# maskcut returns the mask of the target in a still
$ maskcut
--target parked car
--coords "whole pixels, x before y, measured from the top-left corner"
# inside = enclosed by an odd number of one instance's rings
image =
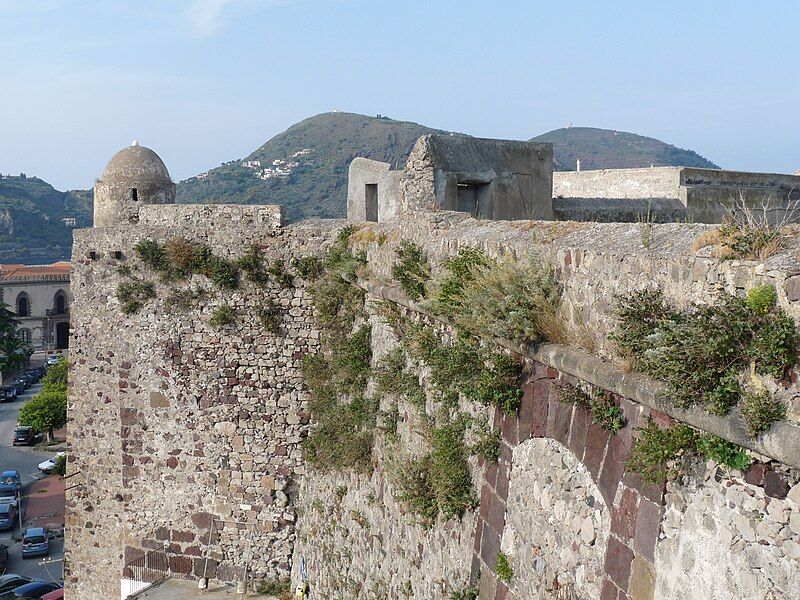
[[[4,544],[0,544],[0,573],[4,574],[7,568],[9,555],[8,551],[8,547]]]
[[[67,452],[58,452],[57,454],[43,462],[38,465],[38,469],[44,473],[51,473],[55,467],[57,461],[61,456],[65,456]]]
[[[20,426],[14,429],[13,445],[34,445],[36,442],[36,432],[31,426]]]
[[[0,504],[0,530],[13,530],[15,526],[16,512],[16,504],[6,503],[8,504]]]
[[[61,356],[57,355],[53,355],[49,357],[48,358],[46,362],[47,366],[53,366],[59,363],[61,359]]]
[[[4,402],[13,401],[15,398],[10,388],[4,386],[0,388],[0,402]]]
[[[42,556],[47,556],[49,553],[49,537],[47,531],[40,527],[26,529],[23,535],[22,546],[22,558],[28,558]]]
[[[62,586],[56,584],[39,581],[33,581],[13,590],[13,595],[9,598],[18,599],[29,599],[41,600],[42,596],[50,592],[61,588]]]
[[[14,470],[3,471],[0,475],[0,485],[8,486],[12,486],[16,492],[21,490],[22,486],[21,477],[19,471]]]
[[[0,484],[0,505],[8,504],[12,504],[16,507],[18,500],[18,493],[16,489],[12,486],[4,485]]]
[[[61,588],[48,593],[41,597],[41,600],[64,600],[64,590],[65,589]]]
[[[8,600],[9,598],[13,598],[13,590],[34,580],[32,578],[15,574],[5,574],[0,577],[0,600]]]

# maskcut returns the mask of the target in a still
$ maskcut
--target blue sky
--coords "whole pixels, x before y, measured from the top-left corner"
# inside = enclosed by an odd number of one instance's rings
[[[307,116],[335,109],[388,116],[480,136],[524,139],[569,124],[632,131],[695,150],[726,168],[788,172],[800,169],[800,44],[800,4],[793,2],[592,2],[355,0],[0,0],[0,172],[38,175],[61,189],[90,187],[112,154],[135,138],[159,152],[177,181],[248,153],[274,135]]]

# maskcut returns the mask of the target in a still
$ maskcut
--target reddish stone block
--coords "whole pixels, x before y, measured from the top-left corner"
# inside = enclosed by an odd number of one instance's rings
[[[191,515],[191,519],[194,525],[198,528],[202,529],[206,529],[210,528],[212,521],[216,519],[220,519],[218,515],[214,515],[210,513],[204,512],[199,512]]]
[[[497,478],[498,467],[497,463],[492,463],[487,466],[484,475],[484,479],[487,484],[493,488],[495,487]]]
[[[194,575],[199,578],[203,577],[216,578],[216,575],[218,563],[216,560],[209,558],[210,559],[200,558],[195,558],[193,561],[193,567]]]
[[[618,599],[616,600],[628,600],[629,596],[628,595],[625,591],[621,590],[620,590],[618,595]]]
[[[504,582],[498,580],[497,583],[496,592],[494,598],[496,600],[506,600],[508,593],[508,588]]]
[[[783,474],[772,469],[768,469],[765,474],[764,479],[764,489],[767,496],[778,499],[785,499],[789,491],[789,487],[787,479]]]
[[[504,413],[501,425],[501,436],[504,441],[512,447],[514,447],[518,444],[519,432],[519,423],[516,414],[510,414]]]
[[[554,398],[551,398],[549,403],[546,436],[560,442],[565,445],[568,443],[569,432],[571,423],[573,406],[570,404],[565,404]]]
[[[499,533],[495,532],[491,527],[484,526],[482,535],[480,556],[483,561],[490,569],[494,569],[496,562],[498,553],[500,550],[500,542],[501,538]]]
[[[618,589],[609,579],[604,580],[602,585],[601,592],[600,600],[617,600],[618,593]]]
[[[659,484],[651,483],[645,484],[639,474],[631,471],[625,471],[622,482],[628,487],[637,490],[640,495],[660,506],[663,505],[663,496],[665,489],[665,481]]]
[[[597,483],[609,507],[613,504],[617,489],[623,474],[629,451],[622,441],[618,436],[612,436],[609,441],[602,467]]]
[[[668,427],[676,422],[674,419],[667,415],[654,409],[650,409],[650,416],[653,420],[659,427],[664,428]]]
[[[167,528],[163,527],[158,527],[155,532],[155,536],[157,540],[165,541],[169,540],[170,536],[170,532]]]
[[[505,522],[506,505],[504,501],[492,492],[487,499],[488,507],[486,513],[484,530],[487,525],[495,530],[498,534],[502,534],[504,528]]]
[[[579,460],[582,462],[586,446],[586,441],[590,419],[588,412],[585,408],[579,407],[575,407],[573,413],[572,424],[571,422],[568,447]]]
[[[795,302],[800,300],[800,275],[794,275],[787,278],[785,282],[785,288],[787,299],[791,302]]]
[[[130,408],[120,408],[120,419],[121,425],[126,426],[131,426],[137,423],[139,410]]]
[[[608,544],[605,557],[604,569],[608,576],[620,588],[627,591],[633,557],[633,553],[631,549],[618,540],[613,535],[608,537]]]
[[[767,466],[765,463],[757,462],[750,466],[744,474],[744,478],[746,482],[752,485],[762,486],[764,485],[765,475],[767,471]]]
[[[502,460],[498,465],[497,479],[495,489],[497,496],[506,502],[508,496],[510,468],[510,464]]]
[[[183,531],[173,530],[171,533],[171,539],[176,542],[183,543],[193,542],[195,539],[195,534],[189,531]]]
[[[654,550],[660,532],[662,515],[662,506],[645,498],[641,498],[639,503],[635,529],[634,546],[635,552],[654,564]]]
[[[524,394],[519,414],[519,430],[518,437],[520,442],[533,437],[541,437],[545,435],[548,415],[550,384],[546,379],[523,387]]]
[[[482,536],[483,526],[484,528],[484,520],[480,515],[476,520],[476,528],[475,532],[473,549],[475,554],[480,554],[480,544]]]
[[[609,433],[594,423],[590,423],[587,430],[586,445],[583,461],[595,481],[596,481],[605,455],[607,443],[609,438]]]
[[[547,367],[546,372],[547,378],[551,379],[555,379],[559,377],[560,373],[557,369],[551,367]]]
[[[634,491],[624,487],[620,496],[620,503],[612,508],[611,521],[611,531],[624,542],[630,541],[634,535],[637,519],[637,512],[639,500],[638,494]]]

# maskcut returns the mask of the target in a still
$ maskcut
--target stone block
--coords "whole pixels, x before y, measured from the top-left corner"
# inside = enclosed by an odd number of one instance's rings
[[[607,579],[602,582],[600,600],[618,600],[618,595],[619,589],[609,580]]]
[[[501,428],[501,436],[504,441],[512,447],[514,447],[518,444],[519,436],[519,422],[516,414],[511,414],[503,413]]]
[[[608,539],[608,544],[605,557],[604,570],[612,581],[622,590],[627,590],[631,569],[631,565],[634,555],[631,549],[616,538],[612,534]]]
[[[495,532],[492,527],[484,526],[481,543],[481,551],[480,555],[482,560],[490,569],[494,569],[500,549],[501,537],[500,533]]]
[[[752,485],[763,486],[764,484],[764,480],[767,469],[767,465],[765,463],[757,462],[751,465],[744,473],[744,478],[746,482]]]
[[[570,430],[568,446],[575,456],[581,461],[583,460],[586,444],[588,429],[591,418],[587,410],[581,407],[575,407],[574,410]]]
[[[524,392],[519,413],[519,431],[518,436],[520,443],[532,437],[541,437],[545,435],[548,415],[550,382],[546,381],[523,385]]]
[[[634,546],[634,550],[643,557],[654,564],[654,551],[659,535],[661,529],[662,509],[661,505],[655,503],[645,498],[640,498],[635,528]]]
[[[587,431],[586,447],[583,461],[595,481],[597,480],[602,462],[604,458],[609,437],[609,433],[599,426],[590,422]],[[609,502],[608,506],[612,506]]]
[[[628,456],[628,449],[618,436],[612,436],[608,442],[607,449],[600,474],[597,483],[601,491],[608,506],[613,505],[618,486],[624,472],[625,466]]]
[[[639,556],[633,558],[628,595],[632,600],[653,600],[655,589],[655,570],[651,563]]]
[[[566,445],[568,441],[573,406],[570,404],[566,404],[552,397],[549,402],[546,436]]]
[[[620,500],[619,504],[613,507],[611,513],[611,532],[615,534],[621,540],[626,543],[633,539],[637,520],[637,513],[639,497],[637,493],[629,488],[623,488],[620,496]]]
[[[768,469],[765,473],[764,478],[764,489],[767,496],[779,499],[784,499],[788,495],[789,487],[787,479],[785,475],[772,469]]]

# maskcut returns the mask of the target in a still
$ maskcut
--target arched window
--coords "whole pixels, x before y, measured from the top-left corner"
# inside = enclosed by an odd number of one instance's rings
[[[57,315],[61,315],[66,313],[66,295],[63,290],[59,290],[54,297],[54,310],[53,314]]]
[[[28,329],[20,329],[19,332],[19,336],[20,340],[24,343],[30,344],[31,340],[31,331]]]
[[[30,301],[26,293],[23,292],[18,295],[16,303],[16,312],[17,316],[22,317],[26,317],[30,316]]]

